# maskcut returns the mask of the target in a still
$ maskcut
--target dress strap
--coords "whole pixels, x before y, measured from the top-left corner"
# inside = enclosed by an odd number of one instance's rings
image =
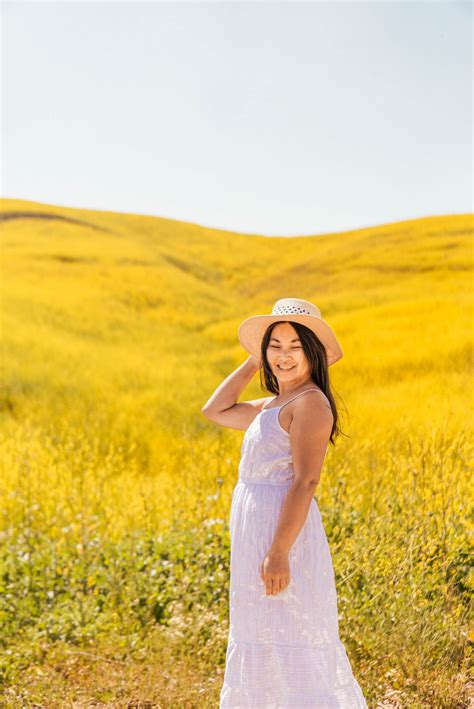
[[[282,408],[299,396],[300,396],[308,392],[309,391],[321,391],[320,389],[316,388],[311,388],[301,392],[300,392],[283,404],[280,408]]]
[[[269,403],[276,397],[269,397],[262,406],[261,410],[265,409],[268,403]]]

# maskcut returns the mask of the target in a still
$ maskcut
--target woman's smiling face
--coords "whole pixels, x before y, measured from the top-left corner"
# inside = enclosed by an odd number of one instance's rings
[[[267,359],[273,373],[278,380],[286,383],[291,381],[293,384],[305,381],[310,374],[310,370],[302,344],[297,332],[292,326],[290,322],[276,324],[272,331],[266,352]]]

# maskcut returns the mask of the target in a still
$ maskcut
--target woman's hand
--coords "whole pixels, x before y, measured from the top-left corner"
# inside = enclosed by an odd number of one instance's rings
[[[262,563],[260,570],[260,574],[266,588],[266,595],[276,595],[285,589],[289,585],[290,579],[289,557],[287,553],[282,552],[278,553],[271,553],[267,555]]]

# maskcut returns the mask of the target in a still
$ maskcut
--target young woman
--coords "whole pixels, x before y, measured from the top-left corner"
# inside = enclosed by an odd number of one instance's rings
[[[251,356],[221,383],[202,409],[204,416],[219,424],[244,431],[238,479],[233,491],[230,515],[231,563],[230,578],[230,622],[224,680],[220,695],[220,709],[251,707],[255,709],[366,709],[367,705],[339,636],[336,588],[331,556],[319,509],[313,495],[319,480],[328,444],[339,433],[337,409],[329,385],[328,367],[343,356],[339,343],[317,307],[308,301],[294,298],[284,298],[276,302],[270,315],[257,315],[242,321],[237,337]],[[265,388],[276,396],[236,403],[240,394],[260,367],[263,371]]]

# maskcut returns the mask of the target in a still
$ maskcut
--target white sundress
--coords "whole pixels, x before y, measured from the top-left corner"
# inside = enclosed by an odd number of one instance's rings
[[[339,636],[336,586],[329,546],[316,499],[312,499],[306,520],[289,553],[290,584],[275,596],[267,595],[260,573],[261,565],[272,544],[282,504],[294,477],[289,435],[280,424],[279,411],[296,397],[318,389],[307,389],[279,406],[261,409],[246,431],[242,443],[238,480],[233,490],[230,514],[230,539],[231,545],[229,607],[229,629],[224,678],[220,694],[219,709],[233,708],[274,709],[367,709],[365,698],[353,674],[347,654]]]

